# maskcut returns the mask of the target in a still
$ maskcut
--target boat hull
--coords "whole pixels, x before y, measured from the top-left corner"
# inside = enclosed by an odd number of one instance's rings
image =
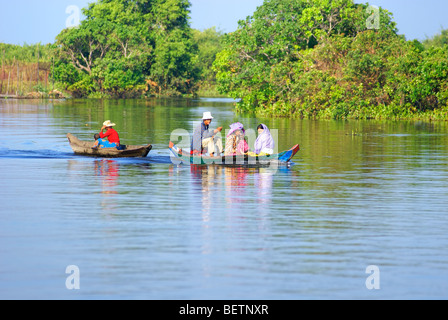
[[[93,142],[88,142],[80,140],[75,136],[69,133],[67,136],[71,147],[74,153],[78,155],[97,157],[104,158],[142,158],[146,157],[152,149],[152,145],[150,144],[143,146],[126,146],[126,150],[118,150],[114,148],[92,149]]]
[[[295,156],[300,149],[299,144],[288,150],[278,154],[252,157],[247,155],[235,156],[210,157],[204,156],[191,156],[175,146],[171,141],[169,147],[175,158],[184,163],[188,163],[198,165],[208,165],[245,166],[250,166],[269,165],[273,162],[284,163],[290,163],[291,159]]]

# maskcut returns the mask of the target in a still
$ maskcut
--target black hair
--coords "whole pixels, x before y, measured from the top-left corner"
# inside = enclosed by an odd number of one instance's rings
[[[98,133],[94,135],[94,139],[96,140],[100,139],[100,135]]]
[[[263,124],[260,124],[257,128],[257,130],[262,129],[264,129]]]

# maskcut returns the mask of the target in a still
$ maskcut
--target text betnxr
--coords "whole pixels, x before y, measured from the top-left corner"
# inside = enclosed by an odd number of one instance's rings
[[[224,314],[227,315],[268,315],[268,306],[266,305],[224,305]]]

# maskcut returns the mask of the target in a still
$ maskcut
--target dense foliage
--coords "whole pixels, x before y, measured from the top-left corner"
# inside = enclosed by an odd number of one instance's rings
[[[31,45],[25,44],[22,46],[10,44],[0,43],[0,57],[2,64],[10,64],[16,61],[20,61],[24,63],[36,62],[39,57],[39,61],[43,62],[47,62],[51,61],[52,45],[47,45],[35,44]]]
[[[222,42],[223,32],[217,31],[214,26],[213,28],[207,29],[203,31],[193,30],[193,34],[194,40],[198,47],[198,56],[196,60],[196,70],[200,70],[198,85],[198,95],[203,96],[218,96],[220,95],[216,88],[216,73],[213,69],[213,64],[217,55],[223,48]]]
[[[431,38],[426,39],[423,43],[426,48],[435,47],[443,47],[448,45],[448,29],[442,29],[440,33]]]
[[[79,27],[65,29],[58,35],[54,44],[20,46],[0,44],[0,53],[2,60],[0,79],[0,93],[25,94],[30,91],[49,92],[55,88],[74,97],[113,98],[192,95],[213,96],[219,94],[239,99],[237,111],[288,117],[332,118],[337,119],[356,118],[360,119],[379,118],[395,119],[402,118],[448,119],[448,29],[426,41],[409,41],[399,35],[391,13],[380,8],[374,9],[367,4],[355,4],[353,0],[266,0],[252,15],[239,22],[239,27],[234,33],[224,34],[214,28],[201,31],[191,29],[189,24],[190,0],[97,0],[84,9],[85,18]]]
[[[49,82],[51,82],[50,74],[52,69],[54,46],[37,44],[31,45],[26,44],[22,46],[9,44],[0,43],[0,57],[1,61],[0,78],[0,94],[15,95],[24,95],[30,92],[41,92],[45,86],[49,87]]]
[[[188,23],[190,2],[185,0],[100,0],[89,5],[83,12],[86,17],[79,27],[65,29],[57,36],[58,56],[58,65],[56,71],[57,80],[66,85],[66,89],[77,96],[120,97],[139,96],[145,90],[150,94],[176,95],[193,93],[193,87],[200,73],[196,68],[197,46],[193,40],[192,31]]]
[[[281,116],[332,118],[408,118],[417,117],[429,112],[431,117],[447,117],[448,85],[448,48],[442,45],[437,48],[429,45],[427,49],[417,41],[406,41],[404,37],[397,34],[396,26],[392,19],[392,14],[382,9],[378,10],[379,28],[371,29],[372,11],[367,5],[356,4],[351,0],[266,0],[250,18],[240,22],[237,32],[226,35],[224,47],[214,64],[220,91],[233,97],[242,99],[237,106],[238,110]]]

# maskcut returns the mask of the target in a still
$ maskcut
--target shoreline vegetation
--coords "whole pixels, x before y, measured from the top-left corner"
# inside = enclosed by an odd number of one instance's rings
[[[440,34],[421,42],[416,40],[410,41],[400,35],[391,13],[381,8],[375,9],[367,4],[356,4],[351,0],[266,0],[252,15],[241,21],[236,32],[225,34],[214,27],[203,31],[192,29],[189,24],[191,4],[189,0],[98,0],[82,10],[85,18],[77,28],[68,28],[61,31],[52,44],[14,45],[0,43],[0,99],[53,99],[70,98],[115,99],[163,97],[228,97],[240,100],[235,106],[235,111],[269,117],[331,119],[448,120],[448,30],[441,30]]]
[[[314,1],[269,0],[259,7],[253,15],[240,22],[238,30],[224,37],[224,50],[219,53],[214,66],[220,91],[242,99],[235,109],[241,112],[249,112],[269,116],[328,119],[413,119],[448,120],[448,51],[446,31],[422,43],[416,40],[409,41],[399,34],[391,13],[381,8],[374,9],[367,4],[355,4],[352,0]]]

